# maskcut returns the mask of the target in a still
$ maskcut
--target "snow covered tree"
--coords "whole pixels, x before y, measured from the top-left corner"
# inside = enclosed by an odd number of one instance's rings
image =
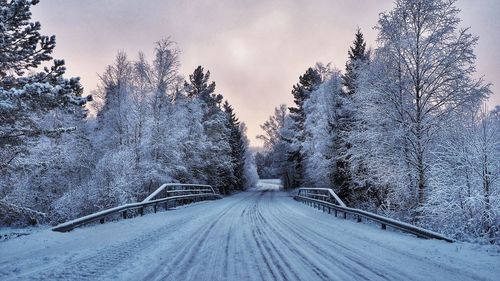
[[[65,79],[63,76],[66,71],[63,60],[54,60],[52,67],[44,67],[42,72],[36,72],[37,68],[42,66],[46,62],[52,59],[51,54],[55,47],[55,36],[44,36],[40,34],[41,26],[39,22],[31,22],[31,7],[39,2],[35,0],[11,1],[3,0],[1,4],[2,8],[0,12],[0,69],[0,147],[22,145],[28,138],[43,135],[52,135],[61,132],[60,128],[41,129],[34,120],[37,115],[46,113],[54,108],[65,108],[70,111],[75,110],[72,105],[78,107],[84,105],[89,98],[81,97],[82,89],[78,78]],[[8,160],[18,154],[13,151],[13,155],[3,158]]]
[[[221,94],[215,94],[215,82],[209,82],[210,78],[210,71],[204,72],[203,67],[198,66],[190,77],[190,82],[184,82],[188,97],[195,101],[200,101],[204,113],[203,122],[204,133],[206,137],[206,150],[203,155],[203,173],[206,177],[206,182],[220,189],[225,194],[229,194],[235,188],[234,173],[234,163],[231,156],[232,148],[230,143],[231,133],[231,129],[228,125],[228,119],[227,115],[222,109],[221,103],[223,98]]]
[[[303,75],[299,77],[299,83],[293,86],[292,94],[294,98],[295,107],[289,107],[289,115],[292,120],[294,125],[293,130],[294,134],[290,141],[292,142],[291,149],[288,156],[291,162],[293,162],[293,179],[291,183],[292,186],[297,187],[301,185],[303,181],[303,160],[304,156],[301,151],[302,149],[302,144],[305,138],[304,125],[306,117],[303,106],[305,101],[309,98],[310,93],[316,89],[322,81],[321,82],[321,77],[317,70],[313,68],[309,68]]]
[[[65,69],[64,60],[54,60],[52,65],[47,64],[55,47],[55,36],[45,36],[40,33],[41,23],[31,21],[31,8],[39,2],[32,0],[7,1],[3,0],[0,4],[0,180],[0,197],[2,201],[0,209],[6,207],[9,212],[20,217],[8,219],[9,223],[25,224],[22,214],[35,214],[52,211],[52,204],[67,188],[66,183],[75,183],[83,170],[70,160],[78,158],[75,152],[84,146],[84,141],[80,141],[82,120],[86,113],[82,106],[92,98],[82,96],[83,91],[78,78],[64,79]],[[72,135],[62,134],[71,131]]]
[[[116,57],[114,65],[110,65],[102,75],[100,75],[101,83],[99,91],[95,93],[96,98],[100,99],[103,103],[97,114],[98,130],[107,132],[102,134],[103,139],[98,140],[100,144],[107,144],[103,147],[104,151],[110,148],[129,144],[131,135],[130,135],[128,115],[132,90],[132,63],[127,59],[127,55],[123,52],[119,52]]]
[[[96,160],[95,178],[90,182],[90,196],[89,201],[95,202],[95,209],[87,211],[93,211],[118,205],[122,203],[134,201],[136,199],[137,191],[140,187],[138,170],[137,155],[133,149],[134,133],[132,129],[135,122],[132,118],[132,114],[135,110],[132,106],[132,94],[134,87],[132,83],[134,79],[133,74],[134,68],[132,63],[124,52],[118,52],[114,64],[107,67],[104,73],[100,75],[101,83],[94,95],[99,106],[96,118],[97,123],[93,140],[94,148],[99,156]]]
[[[274,109],[274,115],[270,116],[268,120],[263,123],[265,124],[259,125],[264,132],[264,134],[259,135],[256,137],[264,142],[264,148],[271,151],[276,144],[280,141],[280,130],[284,127],[285,118],[287,114],[287,109],[286,105],[282,104]]]
[[[245,185],[244,181],[245,165],[245,157],[247,148],[244,140],[242,132],[240,130],[240,123],[237,118],[231,105],[226,100],[223,105],[224,112],[227,114],[227,126],[229,127],[230,131],[229,143],[231,147],[231,156],[234,168],[233,171],[234,180],[233,185],[235,189],[242,189]]]
[[[173,180],[192,180],[183,150],[181,146],[188,136],[188,131],[179,127],[183,125],[187,127],[192,118],[196,118],[196,113],[189,115],[187,102],[182,102],[182,93],[177,94],[182,85],[178,70],[179,64],[177,46],[168,38],[155,42],[154,58],[150,63],[141,52],[136,62],[129,61],[125,53],[119,53],[114,64],[108,67],[106,71],[101,77],[101,85],[96,94],[102,104],[98,109],[94,146],[101,156],[97,162],[97,177],[92,181],[91,186],[99,196],[94,199],[101,208],[132,201],[140,200],[162,183]],[[197,129],[193,124],[192,129]]]
[[[284,189],[297,188],[297,178],[296,173],[297,169],[296,162],[290,158],[290,151],[293,151],[294,147],[292,147],[293,139],[296,133],[295,128],[295,124],[288,114],[284,121],[283,127],[280,131],[281,140],[274,146],[273,153],[273,169],[275,169],[280,176],[281,182]]]
[[[346,63],[345,75],[342,75],[343,97],[339,99],[336,105],[337,109],[337,122],[335,123],[337,138],[334,145],[337,151],[335,173],[333,174],[334,180],[333,185],[341,189],[339,191],[346,202],[353,203],[357,195],[355,193],[360,189],[352,179],[352,173],[356,173],[350,166],[350,151],[351,145],[348,141],[350,132],[356,122],[355,117],[354,95],[358,86],[360,73],[365,69],[369,62],[370,58],[370,51],[366,49],[366,43],[360,29],[358,28],[352,45],[348,51],[348,60]]]
[[[345,93],[348,95],[352,95],[356,92],[357,79],[360,67],[361,67],[369,61],[369,57],[370,55],[368,50],[366,50],[366,43],[364,39],[363,35],[359,27],[355,35],[355,39],[352,46],[348,49],[348,60],[346,63],[346,69],[345,73],[342,77],[342,82],[345,89]]]
[[[280,176],[278,173],[276,159],[275,155],[277,146],[282,142],[281,131],[283,129],[288,110],[286,105],[282,104],[274,109],[274,115],[270,116],[268,120],[263,123],[260,127],[264,132],[264,134],[258,135],[257,138],[263,141],[265,150],[263,153],[257,153],[255,156],[255,160],[257,164],[258,173],[261,178],[279,178]]]
[[[500,116],[494,111],[488,112],[484,106],[477,105],[470,108],[465,108],[456,114],[454,119],[448,127],[440,133],[442,140],[437,148],[433,150],[434,160],[431,167],[432,176],[430,182],[432,190],[424,209],[425,220],[432,227],[460,239],[475,239],[480,238],[491,243],[498,243],[500,219],[499,213],[500,207],[499,201],[500,193]]]
[[[459,29],[458,9],[454,5],[455,1],[429,0],[397,0],[393,11],[381,14],[377,28],[379,32],[378,40],[379,46],[376,51],[373,65],[368,68],[355,96],[357,102],[358,126],[350,141],[353,145],[353,163],[360,159],[371,178],[380,186],[393,186],[388,191],[397,197],[391,203],[410,211],[409,216],[415,220],[419,219],[429,191],[431,152],[437,141],[437,132],[445,125],[459,106],[476,103],[489,93],[488,86],[480,79],[475,79],[475,56],[473,51],[478,39],[468,33],[468,29]]]
[[[175,43],[168,38],[155,42],[154,59],[150,68],[150,74],[151,88],[153,92],[152,102],[151,106],[153,115],[153,122],[151,144],[152,148],[153,160],[157,162],[160,156],[162,139],[164,135],[162,123],[162,118],[166,117],[163,111],[173,98],[174,92],[181,82],[183,80],[179,77],[178,70],[180,66],[179,59],[179,51],[177,48]]]
[[[342,95],[342,84],[340,72],[335,70],[329,70],[329,75],[324,78],[325,80],[310,96],[304,103],[304,109],[306,117],[304,131],[305,129],[305,138],[303,144],[302,153],[304,155],[304,170],[305,182],[309,186],[334,188],[337,192],[342,190],[342,186],[335,183],[338,172],[337,165],[339,152],[340,134],[338,125],[341,114],[340,110]]]
[[[458,25],[460,21],[458,17],[459,10],[453,5],[455,1],[422,0],[418,1],[396,1],[396,7],[392,12],[382,15],[379,22],[379,41],[383,46],[379,52],[388,54],[390,60],[395,60],[402,65],[401,74],[408,83],[404,92],[413,103],[405,108],[405,114],[410,122],[409,140],[410,144],[411,164],[416,171],[417,181],[417,200],[419,207],[425,203],[427,182],[426,170],[428,169],[427,154],[429,150],[427,145],[432,141],[432,135],[435,128],[439,128],[440,121],[461,104],[474,102],[487,94],[489,90],[481,80],[474,80],[473,75],[475,71],[475,56],[473,52],[474,47],[477,43],[477,38],[468,33],[468,29],[459,29]]]
[[[247,128],[244,122],[240,123],[239,131],[241,132],[242,140],[242,144],[244,148],[245,153],[244,154],[243,179],[243,189],[247,189],[256,186],[259,176],[257,172],[255,161],[251,151],[249,147],[250,143],[246,133]]]

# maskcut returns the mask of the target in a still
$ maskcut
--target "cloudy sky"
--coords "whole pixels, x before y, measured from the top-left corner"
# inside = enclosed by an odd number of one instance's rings
[[[347,50],[352,41],[357,27],[361,28],[370,46],[375,47],[376,33],[373,29],[377,22],[379,13],[393,8],[392,0],[293,0],[285,1],[257,0],[168,0],[43,0],[33,9],[34,19],[41,22],[43,34],[57,35],[57,45],[54,57],[65,58],[70,76],[80,76],[87,92],[96,88],[98,81],[97,73],[102,73],[106,65],[112,62],[117,51],[124,50],[134,59],[140,49],[151,56],[154,41],[170,36],[176,42],[181,50],[181,72],[187,76],[196,66],[201,65],[210,70],[218,92],[224,95],[236,109],[240,120],[245,122],[249,128],[248,133],[253,145],[261,145],[254,137],[261,132],[259,127],[273,111],[274,107],[282,103],[290,105],[292,101],[290,90],[302,73],[317,62],[331,63],[342,70],[347,57]],[[458,0],[464,27],[470,27],[473,34],[481,36],[476,52],[478,59],[478,72],[494,84],[492,88],[494,93],[489,102],[490,106],[500,104],[500,18],[500,0]]]

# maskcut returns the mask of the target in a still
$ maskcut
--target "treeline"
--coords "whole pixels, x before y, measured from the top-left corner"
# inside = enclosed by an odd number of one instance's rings
[[[397,0],[392,11],[381,13],[376,27],[378,31],[377,48],[369,51],[360,29],[348,53],[349,57],[344,73],[321,64],[307,70],[293,87],[294,106],[287,109],[283,104],[275,110],[275,114],[261,126],[265,133],[259,137],[264,141],[266,152],[256,155],[257,169],[262,177],[280,177],[286,189],[300,186],[331,187],[351,206],[378,212],[441,232],[459,239],[477,239],[494,243],[499,243],[500,230],[500,106],[489,112],[484,105],[490,93],[489,85],[477,76],[474,51],[478,38],[461,28],[455,1],[433,0]]]
[[[63,60],[54,60],[54,66],[39,70],[48,61],[55,46],[55,38],[40,35],[40,24],[31,22],[30,8],[38,1],[11,1],[2,4],[0,53],[0,122],[0,225],[22,225],[39,222],[56,223],[120,204],[142,200],[163,183],[170,182],[203,183],[213,185],[224,195],[236,190],[242,190],[254,184],[257,178],[244,123],[239,122],[232,107],[215,89],[215,83],[210,80],[210,72],[198,66],[186,81],[179,72],[179,50],[169,38],[155,42],[153,59],[148,61],[142,52],[135,60],[130,60],[124,52],[119,52],[114,62],[101,74],[99,88],[92,93],[93,100],[82,96],[83,91],[78,78],[64,79],[65,68]]]

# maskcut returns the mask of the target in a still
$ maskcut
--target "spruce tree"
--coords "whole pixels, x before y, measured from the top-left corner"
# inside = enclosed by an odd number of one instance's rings
[[[360,72],[369,62],[370,53],[366,48],[366,43],[360,29],[358,27],[352,47],[349,47],[345,73],[342,77],[343,93],[344,98],[340,100],[337,110],[338,114],[338,119],[336,123],[336,128],[338,137],[332,141],[332,146],[340,153],[337,153],[335,168],[332,174],[332,181],[339,191],[339,195],[349,202],[352,202],[354,194],[352,194],[354,185],[352,181],[352,170],[349,161],[349,150],[351,146],[347,139],[356,121],[354,118],[354,109],[351,105],[353,104],[352,100],[357,91],[358,77]]]
[[[346,72],[343,76],[343,85],[345,88],[345,92],[347,95],[351,95],[355,93],[356,89],[356,83],[358,75],[359,68],[369,60],[369,53],[366,49],[366,43],[363,35],[360,29],[358,28],[353,42],[353,46],[349,47],[348,54],[349,59],[346,63]]]
[[[289,107],[290,116],[293,122],[293,139],[289,140],[292,144],[292,148],[288,155],[288,161],[292,163],[293,171],[293,176],[290,187],[297,187],[301,185],[303,181],[303,166],[302,144],[305,138],[304,126],[306,115],[303,107],[304,103],[308,98],[311,92],[315,90],[321,83],[321,76],[315,69],[309,68],[303,75],[299,77],[299,83],[293,86],[292,94],[294,98],[295,107]]]
[[[245,184],[243,180],[244,173],[245,157],[245,145],[242,134],[240,130],[240,123],[237,118],[231,105],[226,100],[223,105],[224,110],[227,115],[227,124],[230,129],[229,143],[231,147],[231,158],[233,166],[233,174],[234,178],[233,182],[235,188],[239,189],[243,189]]]
[[[210,78],[210,71],[205,72],[203,67],[198,66],[190,77],[190,83],[185,82],[187,94],[192,100],[201,102],[203,110],[203,130],[208,142],[206,146],[206,150],[203,156],[203,166],[202,170],[206,178],[207,183],[221,189],[221,193],[229,194],[234,186],[233,163],[231,159],[231,147],[230,143],[231,129],[228,125],[228,120],[227,115],[222,109],[221,101],[222,103],[223,96],[219,94],[215,94],[215,82],[209,82]]]

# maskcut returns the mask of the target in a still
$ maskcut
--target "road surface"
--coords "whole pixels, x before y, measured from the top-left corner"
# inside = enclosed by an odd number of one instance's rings
[[[201,202],[173,210],[131,219],[80,228],[68,233],[58,233],[46,230],[0,243],[0,280],[239,280],[461,280],[494,280],[500,276],[500,257],[498,251],[465,243],[450,243],[420,239],[393,231],[384,231],[373,225],[337,218],[294,201],[287,193],[278,191],[273,183],[260,183],[258,188],[216,201]]]

